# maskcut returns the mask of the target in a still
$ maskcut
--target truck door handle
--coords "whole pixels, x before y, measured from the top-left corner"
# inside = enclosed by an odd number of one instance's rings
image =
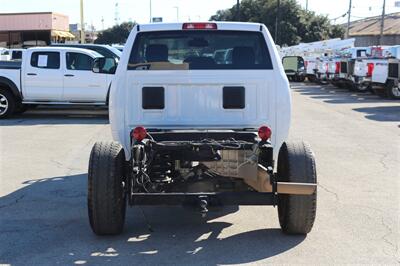
[[[68,77],[73,77],[75,75],[71,74],[66,74],[63,76]]]
[[[28,76],[36,76],[38,74],[34,73],[27,73]]]

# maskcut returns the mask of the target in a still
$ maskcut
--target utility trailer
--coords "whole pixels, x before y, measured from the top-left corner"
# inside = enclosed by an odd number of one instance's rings
[[[96,142],[90,156],[88,176],[88,211],[91,228],[97,235],[114,235],[123,232],[126,206],[194,204],[204,216],[211,205],[277,205],[279,221],[283,232],[291,234],[306,234],[311,231],[315,219],[317,198],[317,179],[314,155],[309,146],[301,142],[291,142],[287,140],[291,116],[291,101],[289,84],[276,47],[266,26],[258,23],[206,22],[202,23],[163,23],[136,25],[128,38],[111,88],[110,99],[110,122],[114,142]],[[232,50],[232,59],[217,62],[215,55],[217,50]]]

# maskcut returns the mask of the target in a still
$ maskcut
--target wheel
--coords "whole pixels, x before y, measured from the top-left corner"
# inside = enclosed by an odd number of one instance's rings
[[[20,104],[17,105],[14,111],[15,114],[21,114],[25,112],[29,109],[29,106],[25,104],[20,103]]]
[[[304,82],[305,80],[305,76],[299,76],[298,79],[299,82]]]
[[[357,84],[356,86],[356,90],[359,92],[364,92],[362,93],[369,91],[369,86],[367,84],[363,83],[361,84]]]
[[[392,82],[391,81],[385,89],[386,90],[386,94],[389,98],[396,99],[400,99],[400,89],[398,85],[397,86]]]
[[[0,119],[3,118],[5,118],[14,113],[14,112],[16,105],[16,101],[14,96],[9,90],[0,88]]]
[[[317,191],[316,191],[311,195],[292,195],[280,194],[278,197],[278,212],[280,225],[283,232],[290,234],[306,234],[310,232],[313,226],[316,215]],[[279,152],[278,159],[278,181],[287,182],[316,183],[317,179],[315,162],[313,153],[309,147],[309,146],[301,142],[299,143],[289,143],[291,142],[283,144]]]
[[[87,200],[90,225],[94,233],[98,235],[115,235],[122,232],[124,224],[126,208],[126,195],[124,189],[124,154],[121,145],[115,142],[97,142],[92,149],[89,162],[88,179],[88,196]]]
[[[313,75],[308,75],[307,77],[308,81],[314,83],[316,81],[316,77]]]

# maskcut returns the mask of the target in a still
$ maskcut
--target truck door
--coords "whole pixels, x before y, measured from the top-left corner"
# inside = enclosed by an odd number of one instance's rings
[[[39,51],[37,52],[32,52],[31,56],[25,64],[25,70],[22,77],[23,85],[23,94],[25,100],[46,101],[60,101],[61,99],[63,87],[63,72],[60,67],[60,52],[48,51]]]
[[[64,85],[63,100],[73,102],[105,102],[108,88],[107,75],[93,72],[92,71],[93,58],[89,55],[77,52],[66,52],[66,69],[64,75]]]

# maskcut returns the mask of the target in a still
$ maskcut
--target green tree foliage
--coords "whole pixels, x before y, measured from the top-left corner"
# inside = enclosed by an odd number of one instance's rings
[[[135,24],[136,23],[128,22],[123,22],[122,24],[113,26],[114,27],[105,30],[99,33],[98,37],[95,41],[96,44],[120,44],[125,43],[128,37],[130,32],[134,26]]]
[[[282,45],[294,45],[300,42],[309,42],[323,40],[333,38],[342,38],[344,34],[344,29],[339,25],[332,25],[326,16],[318,15],[314,12],[306,11],[294,0],[280,0],[280,6],[278,26],[278,37],[275,43]],[[277,12],[277,0],[242,0],[240,6],[240,21],[251,22],[257,22],[265,24],[274,38],[275,34],[275,20]],[[237,21],[236,4],[233,7],[225,10],[220,10],[210,18],[210,20],[221,21]]]

